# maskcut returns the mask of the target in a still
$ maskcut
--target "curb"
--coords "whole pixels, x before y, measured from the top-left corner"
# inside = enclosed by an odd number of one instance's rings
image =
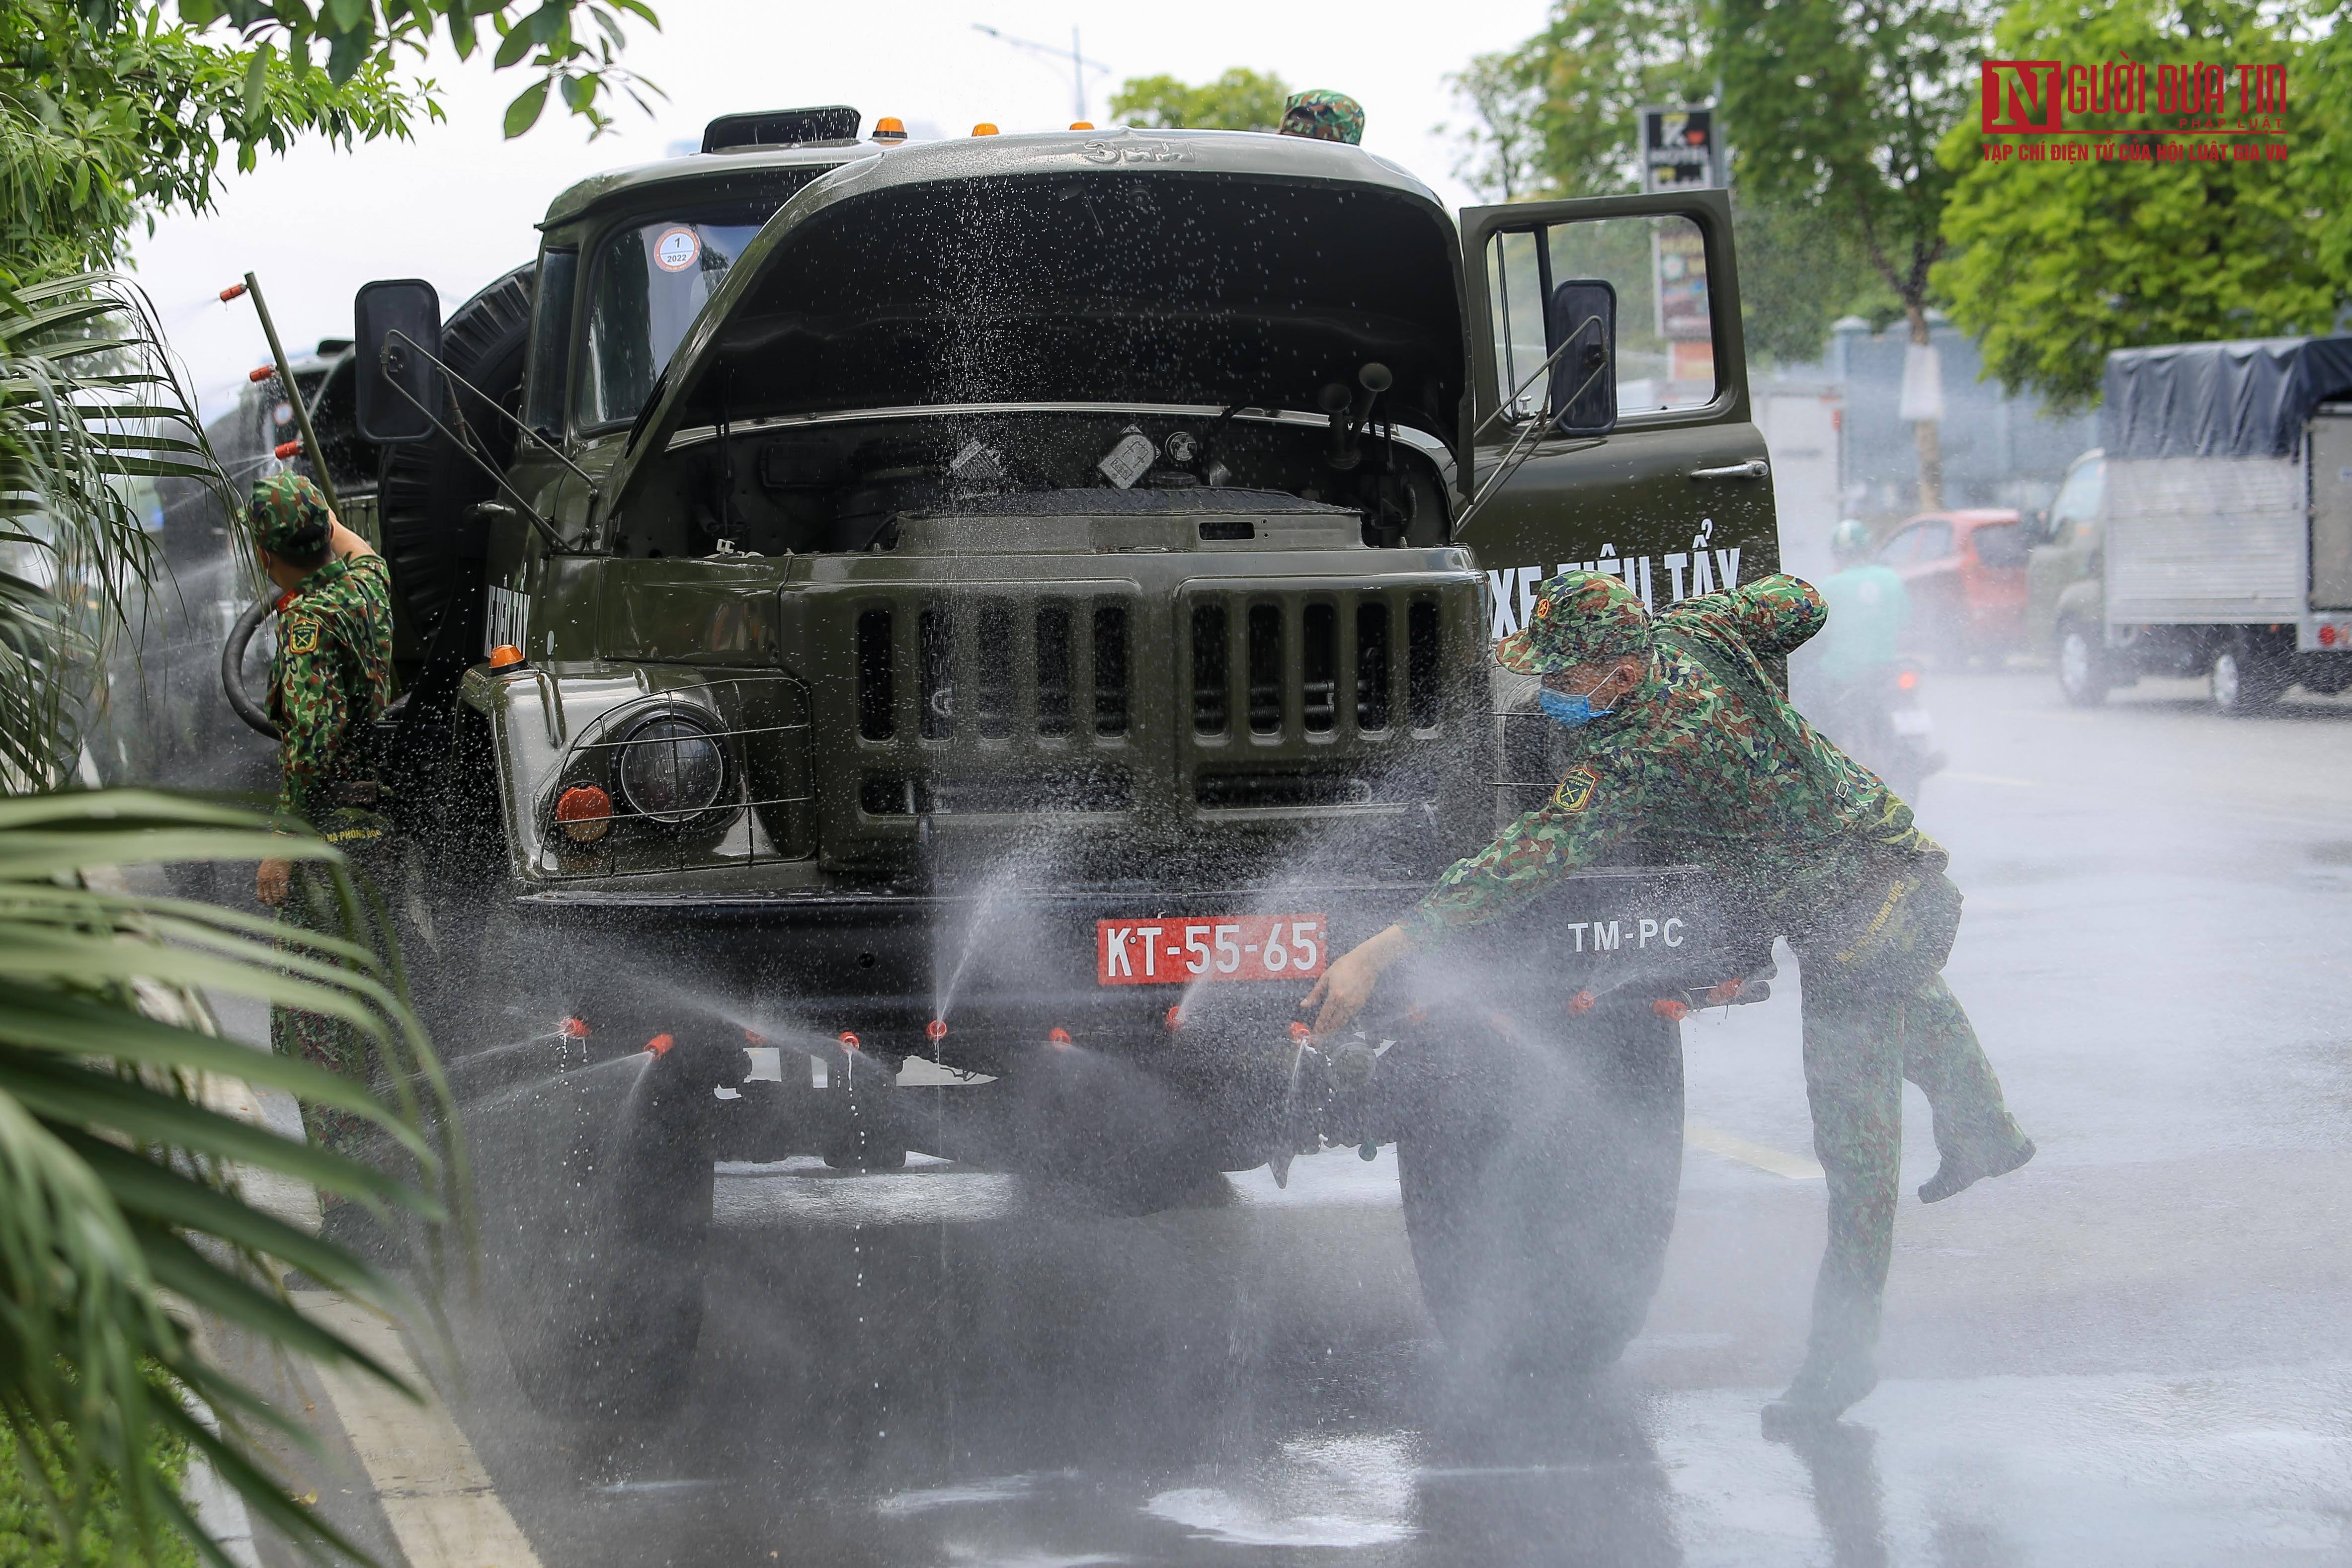
[[[261,1568],[248,1513],[242,1497],[223,1482],[206,1459],[193,1453],[179,1491],[200,1530],[239,1568]],[[203,1402],[191,1395],[184,1398],[191,1415],[216,1437],[220,1433],[215,1416]]]

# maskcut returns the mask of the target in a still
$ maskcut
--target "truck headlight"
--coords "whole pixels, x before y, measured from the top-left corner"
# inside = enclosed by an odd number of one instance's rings
[[[676,711],[656,714],[637,722],[623,735],[615,773],[623,796],[632,810],[650,820],[673,825],[686,823],[713,807],[719,800],[727,780],[727,760],[716,737],[703,725]]]

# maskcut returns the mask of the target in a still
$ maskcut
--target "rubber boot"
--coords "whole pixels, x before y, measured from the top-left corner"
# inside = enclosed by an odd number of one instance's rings
[[[1771,1439],[1835,1423],[1844,1411],[1872,1393],[1878,1382],[1874,1356],[1879,1314],[1878,1302],[1850,1283],[1818,1285],[1807,1360],[1787,1391],[1762,1409],[1763,1435]]]
[[[1878,1381],[1874,1359],[1868,1352],[1854,1350],[1825,1361],[1811,1355],[1787,1391],[1779,1398],[1767,1404],[1762,1409],[1762,1431],[1767,1438],[1780,1440],[1836,1423],[1846,1410],[1874,1391]]]
[[[2025,1139],[2011,1148],[1981,1152],[1974,1150],[1945,1155],[1935,1175],[1916,1190],[1923,1204],[1932,1204],[1957,1194],[1978,1181],[2007,1173],[2022,1166],[2033,1158],[2038,1150],[2031,1139]]]

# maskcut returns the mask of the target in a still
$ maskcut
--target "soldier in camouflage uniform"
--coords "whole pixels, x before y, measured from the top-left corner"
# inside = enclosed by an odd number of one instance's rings
[[[370,727],[392,696],[392,637],[387,564],[368,544],[333,518],[317,487],[301,476],[281,472],[257,483],[246,513],[262,568],[278,590],[279,637],[271,673],[268,709],[282,735],[280,810],[309,821],[363,874],[386,870],[392,845],[370,747]],[[347,931],[330,879],[312,864],[264,860],[257,878],[257,898],[278,909],[282,923],[299,930],[336,935]],[[370,1076],[365,1041],[350,1026],[318,1015],[280,1007],[272,1017],[273,1047],[362,1082]],[[305,1123],[314,1142],[349,1152],[365,1124],[349,1112],[306,1105]],[[384,935],[372,927],[365,934],[382,952]]]
[[[1874,1349],[1897,1195],[1902,1079],[1916,1082],[1930,1101],[1942,1167],[1919,1193],[1929,1203],[2026,1163],[2035,1150],[2012,1121],[1968,1018],[1939,973],[1956,934],[1961,897],[1945,874],[1948,857],[1880,780],[1820,736],[1781,695],[1761,660],[1784,657],[1821,629],[1826,610],[1811,586],[1784,575],[1682,602],[1653,617],[1615,576],[1569,572],[1541,584],[1528,626],[1497,647],[1505,668],[1542,678],[1541,708],[1570,730],[1580,755],[1548,802],[1508,826],[1487,848],[1451,868],[1409,917],[1337,962],[1307,1001],[1325,1003],[1316,1030],[1329,1033],[1361,1006],[1386,964],[1494,919],[1577,868],[1601,863],[1642,830],[1665,835],[1680,861],[1706,865],[1721,882],[1733,927],[1759,945],[1784,935],[1801,960],[1805,1078],[1829,1195],[1829,1244],[1818,1276],[1809,1358],[1789,1392],[1766,1410],[1768,1430],[1836,1415],[1875,1386]]]
[[[1287,98],[1278,130],[1281,134],[1360,145],[1367,118],[1360,103],[1349,95],[1332,90],[1318,89],[1294,93]]]

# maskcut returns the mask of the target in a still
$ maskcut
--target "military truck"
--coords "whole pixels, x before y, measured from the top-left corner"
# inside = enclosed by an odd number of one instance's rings
[[[444,317],[424,284],[373,283],[357,301],[360,431],[383,452],[380,525],[413,636],[386,748],[410,826],[431,849],[437,948],[416,963],[470,1104],[489,1281],[522,1384],[549,1406],[644,1412],[677,1397],[698,1334],[715,1162],[810,1156],[866,1171],[922,1153],[1015,1170],[1129,1213],[1319,1147],[1398,1145],[1406,1215],[1431,1311],[1462,1353],[1573,1367],[1613,1359],[1647,1310],[1675,1209],[1682,1130],[1678,1010],[1742,965],[1671,841],[1573,881],[1538,912],[1395,976],[1360,1039],[1307,1041],[1297,1005],[1328,960],[1408,910],[1438,872],[1552,786],[1530,701],[1491,662],[1541,578],[1569,563],[1613,572],[1659,606],[1775,569],[1772,486],[1746,391],[1728,204],[1715,191],[1448,211],[1405,170],[1351,146],[1250,133],[1078,130],[878,148],[838,108],[716,120],[698,153],[584,181],[553,201],[540,256]]]

